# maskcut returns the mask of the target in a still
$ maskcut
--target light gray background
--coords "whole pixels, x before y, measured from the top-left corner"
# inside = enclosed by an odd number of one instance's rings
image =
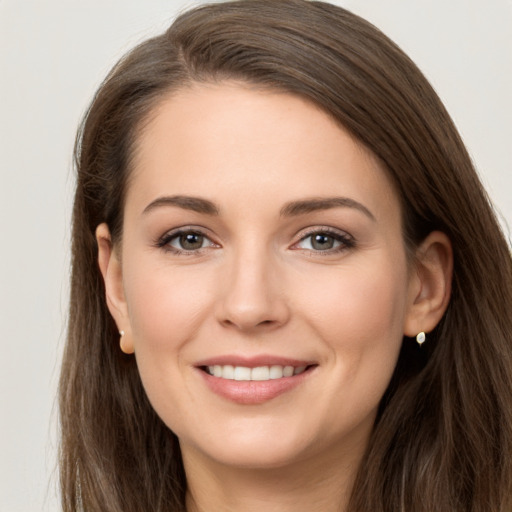
[[[177,0],[45,0],[0,0],[0,231],[2,238],[0,256],[0,512],[57,511],[55,394],[60,355],[64,338],[67,295],[70,206],[73,187],[71,155],[75,129],[96,87],[117,58],[137,42],[165,28],[178,11],[194,3]],[[454,117],[486,185],[505,222],[512,223],[512,99],[512,0],[348,0],[336,2],[371,20],[405,49],[430,79]]]

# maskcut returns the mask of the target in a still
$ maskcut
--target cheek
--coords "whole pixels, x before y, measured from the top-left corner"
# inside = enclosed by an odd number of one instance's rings
[[[325,349],[325,367],[329,369],[329,380],[316,390],[319,407],[330,420],[322,425],[326,439],[337,438],[340,431],[349,431],[364,422],[371,426],[378,406],[393,374],[403,337],[403,324],[406,301],[405,271],[386,265],[382,264],[346,267],[329,280],[321,280],[323,284],[321,288],[310,281],[308,300],[302,309],[307,312],[308,328],[319,336]]]
[[[332,275],[330,280],[323,280],[322,290],[312,294],[307,306],[311,326],[320,336],[326,349],[326,363],[333,370],[329,396],[324,407],[329,408],[331,403],[339,400],[340,390],[355,399],[345,401],[345,408],[339,411],[341,422],[349,418],[360,418],[376,408],[386,389],[395,367],[403,337],[403,325],[406,306],[406,269],[397,262],[394,266],[392,258],[387,265],[385,259],[381,258],[371,264],[347,266]]]
[[[168,267],[146,268],[142,259],[133,269],[128,266],[129,278],[125,289],[129,316],[136,349],[138,344],[140,349],[147,347],[156,350],[173,350],[177,348],[177,344],[183,344],[194,335],[195,330],[207,310],[212,299],[207,280],[203,276],[193,272],[185,272]]]
[[[401,337],[405,308],[406,291],[405,280],[405,271],[381,263],[376,265],[353,265],[331,272],[330,279],[318,279],[314,282],[309,283],[301,293],[307,302],[303,308],[308,310],[312,319],[317,319],[322,328],[331,332],[333,338],[344,345],[351,340],[359,346],[370,344],[379,344],[379,340],[384,343],[391,338]]]
[[[193,272],[190,268],[186,271],[158,265],[138,257],[133,263],[126,262],[125,268],[126,282],[125,291],[138,369],[146,393],[154,408],[168,426],[172,428],[180,415],[177,411],[187,411],[194,401],[193,393],[186,393],[188,384],[185,377],[189,370],[187,366],[186,351],[190,341],[197,337],[197,333],[209,312],[212,299],[211,287],[206,276]]]
[[[353,280],[347,280],[347,292],[338,300],[345,320],[345,328],[353,333],[355,339],[359,339],[364,345],[378,347],[382,344],[387,344],[401,337],[404,307],[404,295],[401,282],[390,275],[370,273],[366,271],[363,279],[357,279],[356,275]]]

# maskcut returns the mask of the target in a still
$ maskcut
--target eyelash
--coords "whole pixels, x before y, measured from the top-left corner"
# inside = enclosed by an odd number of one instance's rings
[[[342,252],[346,250],[356,247],[356,241],[352,236],[329,227],[318,227],[309,231],[302,236],[299,241],[292,245],[292,250],[301,250],[308,251],[316,255],[330,255]],[[178,255],[182,254],[187,255],[194,255],[201,254],[203,250],[212,247],[219,247],[219,245],[214,243],[205,233],[198,229],[192,228],[183,228],[176,231],[169,232],[161,237],[155,242],[155,246],[169,252]],[[325,235],[333,239],[340,244],[336,247],[322,250],[306,249],[295,246],[316,235]],[[210,241],[208,246],[190,250],[176,248],[171,245],[172,241],[186,235],[193,235],[203,237],[205,241]]]

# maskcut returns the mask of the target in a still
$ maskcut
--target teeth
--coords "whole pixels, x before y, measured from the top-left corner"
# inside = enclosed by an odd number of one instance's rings
[[[269,372],[269,378],[272,379],[282,378],[283,376],[283,367],[281,366],[276,366],[271,366]]]
[[[256,367],[252,368],[240,366],[224,365],[207,366],[208,374],[216,377],[230,380],[245,381],[264,381],[286,377],[290,377],[301,374],[306,370],[306,366],[294,367],[289,365],[285,366],[276,365]]]
[[[285,366],[283,370],[283,376],[285,377],[289,377],[293,376],[294,372],[294,370],[293,366]]]
[[[270,371],[269,367],[265,366],[261,367],[258,367],[252,368],[251,373],[251,379],[249,380],[262,381],[269,380],[270,378]]]
[[[300,366],[302,367],[298,367],[294,368],[294,370],[293,374],[296,375],[297,375],[304,372],[306,368],[306,366]]]
[[[226,379],[234,380],[235,376],[234,375],[234,367],[230,365],[226,365],[222,367],[221,368],[221,377],[225,378]]]
[[[242,367],[238,366],[234,368],[234,380],[243,381],[251,380],[251,369],[247,367]]]

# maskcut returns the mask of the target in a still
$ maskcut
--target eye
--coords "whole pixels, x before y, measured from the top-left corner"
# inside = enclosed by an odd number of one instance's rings
[[[192,230],[181,230],[183,231],[165,234],[158,242],[158,246],[177,253],[186,252],[195,252],[208,247],[215,247],[216,245],[206,236],[200,232]]]
[[[204,247],[207,240],[202,234],[191,232],[187,233],[183,233],[171,239],[169,243],[172,247],[179,249],[190,251],[196,250]]]
[[[308,250],[318,252],[337,252],[354,246],[355,244],[353,238],[346,233],[332,232],[329,230],[320,230],[308,234],[302,238],[293,248]]]

